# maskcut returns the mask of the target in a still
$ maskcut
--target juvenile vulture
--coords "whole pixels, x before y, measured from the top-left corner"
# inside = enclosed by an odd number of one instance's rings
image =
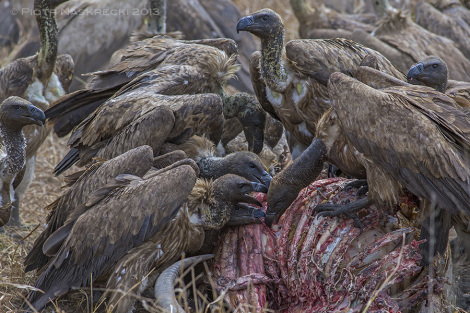
[[[46,110],[49,104],[65,94],[68,90],[71,81],[73,69],[73,61],[69,55],[63,55],[57,56],[57,27],[54,16],[55,8],[65,0],[35,0],[34,5],[36,20],[40,33],[41,47],[38,54],[31,57],[16,60],[0,70],[0,102],[11,96],[19,96],[31,102],[42,110]],[[36,153],[50,132],[50,128],[30,125],[24,128],[24,132],[27,144],[26,149],[26,163],[21,180],[15,181],[15,202],[12,213],[10,224],[17,225],[21,224],[19,216],[19,200],[28,187],[33,177]]]
[[[83,212],[80,205],[86,202],[89,194],[112,182],[114,178],[121,173],[142,176],[152,168],[160,169],[187,158],[187,154],[182,150],[175,150],[153,158],[153,149],[149,146],[142,146],[130,150],[108,161],[100,161],[91,165],[85,170],[68,177],[70,188],[58,199],[46,208],[51,212],[47,220],[47,227],[38,238],[25,260],[26,271],[42,268],[50,258],[43,253],[42,247],[48,238],[68,221],[78,218]],[[250,152],[235,154],[227,158],[213,158],[212,162],[206,161],[200,162],[200,160],[213,149],[213,144],[205,138],[194,136],[176,149],[185,149],[191,158],[197,161],[197,165],[203,165],[199,171],[199,178],[216,179],[226,174],[234,174],[265,186],[266,192],[272,177],[266,171],[257,155]]]
[[[444,93],[455,100],[461,107],[470,108],[470,82],[464,82],[452,80],[448,80],[448,69],[446,63],[441,59],[435,56],[428,56],[416,64],[411,67],[407,74],[407,79],[408,83],[416,85],[422,85],[430,87]]]
[[[237,30],[250,32],[261,39],[261,51],[253,53],[250,60],[250,71],[255,92],[261,106],[269,113],[281,121],[284,126],[301,144],[309,145],[314,137],[316,124],[320,117],[331,105],[326,86],[330,74],[337,71],[346,72],[354,70],[367,55],[373,55],[377,57],[379,69],[400,78],[405,76],[379,53],[348,40],[341,39],[321,40],[293,40],[284,45],[284,26],[279,15],[269,9],[263,9],[247,17],[242,18],[237,25]]]
[[[139,86],[150,79],[155,79],[156,74],[152,72],[161,67],[172,65],[182,65],[191,66],[190,73],[181,72],[182,75],[196,75],[200,78],[199,85],[185,86],[185,76],[178,76],[178,84],[174,84],[168,91],[160,90],[158,93],[172,95],[177,94],[216,93],[224,97],[223,86],[226,82],[237,71],[237,66],[235,66],[237,47],[234,41],[229,39],[211,39],[191,41],[179,40],[161,35],[131,44],[115,53],[111,61],[111,65],[104,70],[90,74],[93,78],[85,89],[77,91],[63,98],[46,112],[46,117],[54,123],[54,130],[58,136],[65,136],[99,106],[117,92],[120,88],[130,83],[134,87]],[[142,81],[137,78],[142,74],[148,75],[141,77]],[[135,84],[131,83],[136,78]],[[150,86],[150,80],[146,83]]]
[[[378,0],[373,2],[376,7],[377,14],[381,17],[378,22],[378,26],[373,33],[375,37],[403,53],[404,57],[411,57],[413,62],[417,62],[429,55],[435,55],[443,59],[446,63],[449,69],[449,78],[464,81],[470,81],[470,60],[465,57],[457,47],[455,42],[445,37],[437,35],[425,29],[412,21],[409,15],[405,12],[396,9],[391,6],[388,0]],[[412,64],[408,64],[406,68],[401,70],[406,71]]]
[[[324,1],[311,1],[307,5],[307,0],[290,0],[291,7],[295,15],[299,22],[299,34],[300,38],[324,39],[340,37],[350,39],[353,29],[361,29],[371,33],[374,29],[374,24],[376,20],[375,14],[346,14],[338,13],[333,9],[326,7]]]
[[[45,122],[45,117],[43,112],[28,101],[15,96],[11,96],[3,101],[0,107],[0,134],[4,148],[0,161],[0,178],[1,182],[0,203],[0,227],[6,224],[10,218],[13,203],[15,199],[15,193],[13,183],[17,176],[21,174],[23,168],[26,162],[26,139],[23,133],[23,128],[27,125],[35,124],[42,127]]]
[[[470,60],[470,26],[465,21],[449,16],[435,8],[434,6],[427,2],[422,1],[418,1],[415,6],[415,13],[414,15],[416,23],[430,31],[438,35],[451,39],[466,58]]]
[[[127,292],[136,284],[140,286],[132,291],[138,294],[146,288],[146,277],[152,268],[163,269],[176,261],[183,252],[195,251],[204,243],[204,229],[220,229],[229,221],[233,207],[241,202],[259,205],[258,201],[248,194],[258,189],[258,185],[236,175],[226,175],[213,181],[197,180],[197,168],[193,161],[184,160],[161,170],[148,172],[142,177],[131,175],[119,175],[111,186],[106,186],[89,196],[87,202],[83,204],[85,212],[50,236],[42,249],[46,253],[52,252],[53,256],[36,281],[35,286],[45,292],[32,291],[27,299],[34,309],[41,310],[49,301],[66,293],[72,288],[79,288],[89,286],[104,286],[108,291],[108,304],[118,312],[129,312],[133,305],[135,298],[128,295],[123,298],[121,292],[112,292],[119,289]],[[151,156],[151,148],[147,152]]]
[[[319,164],[333,149],[354,156],[353,164],[360,165],[365,169],[369,190],[368,196],[365,200],[342,205],[322,205],[323,214],[330,216],[344,213],[348,216],[373,202],[383,202],[389,204],[396,204],[403,189],[407,189],[415,195],[422,198],[422,208],[427,214],[433,207],[438,217],[434,220],[438,241],[435,246],[435,251],[442,254],[446,248],[450,221],[450,213],[469,215],[470,209],[468,200],[470,196],[470,126],[470,115],[459,107],[452,99],[441,93],[428,87],[408,85],[377,90],[341,73],[331,74],[328,87],[331,98],[332,109],[320,120],[318,137],[293,166],[283,175],[288,178],[293,176],[288,171],[298,173],[296,179],[289,182],[273,180],[268,195],[269,212],[278,218],[291,202],[283,199],[284,193],[298,191],[308,182],[314,180],[319,173]],[[422,250],[427,262],[429,256],[429,221],[425,220],[421,234],[422,238],[428,239]],[[340,138],[345,138],[341,146],[338,146]]]

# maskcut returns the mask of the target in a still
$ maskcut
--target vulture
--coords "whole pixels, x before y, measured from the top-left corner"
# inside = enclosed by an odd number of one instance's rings
[[[238,68],[235,64],[237,49],[235,42],[230,39],[207,39],[191,41],[179,40],[161,35],[131,44],[124,49],[117,51],[113,56],[110,66],[102,71],[92,73],[93,78],[85,89],[74,92],[58,101],[46,113],[46,117],[54,123],[54,130],[59,137],[64,136],[80,123],[100,105],[116,93],[127,84],[135,87],[146,84],[150,85],[149,79],[155,79],[154,71],[161,67],[172,65],[184,65],[191,67],[189,73],[182,72],[175,87],[168,90],[160,90],[159,93],[172,95],[177,94],[216,93],[225,98],[223,87],[227,80],[231,78]],[[200,80],[195,84],[185,86],[185,76],[192,76],[197,75]],[[147,76],[141,76],[141,82],[138,77],[143,74]]]
[[[174,163],[190,157],[195,161],[199,168],[199,173],[198,177],[208,179],[216,179],[227,174],[233,174],[243,177],[248,180],[264,185],[267,190],[272,177],[267,173],[258,156],[251,152],[245,152],[235,153],[223,158],[207,156],[213,152],[213,143],[203,137],[193,136],[187,141],[169,152],[153,158],[153,151],[149,150],[149,146],[138,147],[130,150],[108,161],[103,160],[92,164],[85,169],[67,177],[71,188],[58,199],[48,206],[47,210],[51,212],[47,219],[47,227],[40,235],[26,258],[24,263],[26,271],[40,269],[51,259],[43,253],[42,248],[48,237],[65,224],[73,216],[78,216],[83,213],[80,209],[80,204],[85,203],[89,194],[109,184],[120,172],[137,176],[142,176],[152,168],[161,169]]]
[[[405,12],[393,8],[387,0],[378,0],[373,2],[376,7],[377,14],[382,17],[378,20],[378,25],[373,34],[376,38],[398,50],[402,53],[404,57],[411,57],[413,63],[418,61],[429,55],[435,55],[441,58],[446,62],[449,69],[449,78],[464,81],[470,81],[470,62],[458,48],[455,42],[445,37],[437,35],[425,29],[412,21],[409,15]],[[407,70],[412,64],[408,64],[404,70]]]
[[[253,89],[250,78],[249,57],[257,48],[252,36],[248,33],[238,34],[233,27],[242,16],[239,10],[231,0],[174,0],[168,1],[167,8],[167,30],[171,32],[181,31],[185,39],[189,40],[215,38],[230,38],[234,40],[238,47],[238,61],[241,67],[236,75],[238,79],[230,81],[230,85],[243,92],[253,93]]]
[[[299,34],[300,38],[324,39],[340,37],[350,39],[353,29],[361,29],[369,33],[373,31],[376,20],[375,14],[342,14],[337,12],[333,9],[326,7],[324,1],[313,1],[313,7],[307,4],[307,0],[290,0],[291,7],[295,15],[299,22]]]
[[[68,90],[72,78],[73,66],[73,61],[69,55],[57,55],[57,27],[54,14],[56,7],[65,0],[35,0],[34,5],[35,12],[40,12],[36,15],[36,19],[40,34],[41,46],[39,53],[31,57],[19,59],[0,69],[0,102],[11,96],[19,96],[29,101],[42,110],[46,110],[50,103],[64,95]],[[19,210],[19,201],[31,181],[33,176],[36,152],[49,134],[50,128],[30,125],[23,128],[26,139],[26,164],[23,169],[24,173],[21,180],[15,182],[16,198],[12,213],[10,224],[20,225]]]
[[[455,100],[461,107],[470,108],[470,83],[452,80],[448,80],[448,69],[446,63],[438,57],[434,56],[428,56],[412,66],[407,74],[407,82],[414,85],[422,85],[430,87],[444,93]]]
[[[240,202],[260,205],[258,201],[248,194],[258,190],[259,185],[234,174],[228,174],[214,180],[197,179],[197,167],[192,160],[183,160],[160,170],[150,170],[141,177],[123,173],[117,176],[113,182],[93,192],[81,206],[82,214],[75,219],[69,217],[68,222],[48,238],[43,247],[44,253],[54,255],[41,272],[34,286],[45,292],[31,291],[24,306],[40,310],[50,301],[66,293],[73,288],[105,285],[109,306],[117,312],[129,312],[133,305],[135,298],[129,295],[123,297],[120,292],[113,292],[120,289],[127,293],[136,285],[141,285],[133,292],[140,293],[145,289],[148,275],[153,267],[160,271],[172,264],[184,253],[198,250],[204,240],[204,230],[222,228],[231,218],[231,210]],[[152,149],[145,146],[148,161],[152,159]]]
[[[337,71],[344,72],[352,71],[359,66],[362,60],[369,55],[377,56],[379,70],[386,72],[395,77],[405,79],[404,74],[379,53],[348,40],[340,39],[314,40],[316,39],[293,40],[284,45],[284,26],[280,17],[277,13],[269,9],[264,9],[241,19],[237,25],[237,31],[248,31],[261,39],[261,51],[256,51],[250,58],[250,71],[255,92],[261,106],[274,117],[280,120],[287,131],[291,133],[300,143],[308,146],[311,142],[315,135],[316,123],[322,115],[330,106],[330,100],[326,85],[330,74]]]
[[[26,125],[30,125],[34,124],[43,127],[45,122],[45,116],[43,112],[29,102],[19,97],[11,96],[4,100],[0,106],[0,134],[4,149],[0,161],[0,177],[1,181],[0,204],[0,227],[4,225],[9,221],[14,200],[15,199],[13,182],[21,172],[26,162],[26,139],[23,133],[23,129]]]
[[[330,76],[328,87],[332,109],[325,114],[319,123],[317,137],[301,157],[282,175],[273,179],[268,195],[269,214],[271,219],[277,220],[290,203],[282,197],[287,193],[298,192],[307,183],[315,179],[319,173],[319,164],[334,150],[345,155],[353,156],[350,168],[360,165],[364,168],[368,186],[368,196],[363,200],[342,205],[322,205],[316,208],[325,215],[332,216],[344,213],[349,217],[354,212],[374,202],[393,204],[398,203],[399,195],[404,189],[421,198],[422,211],[429,215],[431,209],[438,218],[430,220],[424,219],[421,237],[429,240],[422,247],[425,262],[429,262],[430,249],[429,244],[431,224],[435,224],[436,242],[434,250],[442,255],[446,247],[451,215],[462,214],[466,216],[470,215],[470,204],[468,200],[470,196],[470,114],[461,108],[449,97],[429,87],[408,85],[393,87],[377,90],[355,79],[341,73],[335,73]],[[292,173],[298,173],[294,181]]]
[[[58,41],[58,53],[71,55],[75,63],[74,70],[75,78],[71,83],[70,90],[74,91],[83,88],[85,83],[81,75],[104,68],[108,63],[111,56],[114,52],[128,44],[132,32],[140,27],[145,17],[145,12],[148,12],[146,1],[138,0],[90,0],[86,1],[78,0],[71,0],[57,7]],[[36,29],[32,28],[28,31],[27,39],[19,42],[18,46],[9,54],[9,60],[30,56],[36,53],[40,49],[39,35]],[[24,15],[29,17],[32,15]]]
[[[453,16],[449,16],[435,8],[434,6],[427,2],[422,1],[418,1],[415,6],[415,22],[424,28],[438,35],[451,39],[466,58],[470,60],[470,26],[464,21]]]

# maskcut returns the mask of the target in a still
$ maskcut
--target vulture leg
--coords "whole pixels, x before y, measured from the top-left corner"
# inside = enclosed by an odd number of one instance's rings
[[[356,201],[343,204],[321,204],[317,206],[314,210],[314,212],[319,212],[316,216],[338,216],[343,214],[350,218],[352,218],[356,227],[362,230],[362,226],[357,218],[354,213],[374,203],[374,202],[367,197]]]
[[[11,226],[20,227],[24,226],[21,221],[19,214],[19,199],[17,194],[15,192],[14,198],[15,196],[14,202],[13,200],[11,214],[9,222],[8,221],[7,226]]]
[[[357,179],[345,185],[344,189],[354,188],[358,188],[359,190],[358,189],[357,195],[360,196],[366,194],[368,190],[368,184],[366,179]]]
[[[225,226],[237,226],[250,224],[257,223],[261,223],[260,219],[265,217],[265,213],[261,210],[255,207],[245,204],[239,203],[232,212],[229,220]]]
[[[451,226],[451,219],[452,215],[445,209],[433,208],[431,203],[423,199],[422,204],[422,211],[427,215],[422,222],[421,227],[420,240],[426,239],[426,241],[420,245],[421,254],[423,258],[423,265],[427,265],[432,264],[434,257],[438,254],[443,256],[446,250]]]

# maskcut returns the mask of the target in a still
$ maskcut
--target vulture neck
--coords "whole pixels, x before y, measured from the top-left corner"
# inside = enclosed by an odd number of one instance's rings
[[[39,29],[40,41],[40,48],[38,58],[38,78],[45,86],[53,72],[58,51],[58,29],[55,18],[55,7],[65,1],[50,1],[53,3],[46,6],[47,0],[35,0],[34,7],[36,13],[37,11],[36,20]]]
[[[158,34],[166,33],[166,18],[167,0],[150,0],[150,15],[148,23],[148,29],[149,33]]]
[[[26,157],[26,141],[21,128],[17,129],[7,127],[0,122],[0,132],[6,151],[6,157],[2,160],[1,169],[1,177],[4,183],[7,181],[12,182],[17,173],[21,171],[24,166]]]
[[[261,64],[260,64],[262,75],[266,83],[271,90],[282,93],[287,87],[289,78],[286,70],[283,65],[282,58],[284,51],[284,28],[282,27],[279,31],[266,38],[261,38]]]
[[[217,178],[222,176],[228,173],[228,169],[225,163],[225,159],[223,158],[210,156],[200,159],[197,163],[200,170],[200,177],[205,178]]]
[[[251,112],[256,110],[257,108],[255,104],[253,104],[250,98],[251,96],[246,93],[236,93],[231,95],[227,95],[222,99],[224,99],[223,108],[223,114],[225,119],[234,118],[240,118]]]

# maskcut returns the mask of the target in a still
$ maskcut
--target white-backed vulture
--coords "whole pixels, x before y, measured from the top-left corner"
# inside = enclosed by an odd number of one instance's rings
[[[461,107],[470,108],[470,82],[464,82],[452,80],[448,80],[448,69],[446,63],[441,59],[435,56],[428,56],[411,67],[407,74],[407,82],[416,85],[422,85],[430,87],[444,93],[455,100]]]
[[[242,18],[237,25],[237,30],[250,32],[261,39],[261,51],[253,53],[250,59],[251,75],[255,92],[261,106],[269,113],[280,120],[286,129],[302,144],[309,145],[315,135],[316,123],[321,116],[331,105],[326,86],[330,74],[337,71],[346,72],[355,70],[367,55],[373,55],[377,57],[379,69],[400,78],[405,76],[379,53],[348,40],[341,39],[321,40],[293,40],[284,45],[284,26],[279,15],[269,9],[263,9],[247,17]]]
[[[19,96],[29,101],[42,110],[46,110],[49,104],[65,94],[68,90],[72,78],[73,66],[73,61],[69,55],[57,55],[58,44],[57,40],[57,27],[55,19],[55,7],[66,0],[35,0],[34,5],[35,12],[40,12],[35,15],[40,34],[41,47],[38,54],[31,57],[15,60],[0,70],[0,102],[10,96]],[[27,189],[33,177],[36,153],[50,132],[50,127],[40,127],[31,125],[24,128],[24,133],[27,141],[26,162],[21,180],[15,182],[16,198],[10,224],[21,225],[19,214],[19,200]]]
[[[94,192],[83,205],[87,207],[85,212],[50,236],[43,247],[45,254],[52,252],[54,255],[36,281],[35,286],[46,293],[34,291],[29,294],[28,301],[36,310],[40,310],[50,301],[66,293],[72,288],[104,285],[109,292],[108,297],[109,306],[117,312],[128,312],[136,299],[130,295],[123,297],[121,293],[112,291],[120,289],[128,292],[135,284],[142,285],[136,289],[145,290],[146,278],[152,268],[162,269],[176,261],[185,252],[195,251],[204,243],[204,229],[220,229],[230,220],[232,208],[240,202],[260,205],[258,201],[248,194],[257,189],[258,185],[236,175],[226,175],[213,181],[197,180],[197,167],[192,160],[184,160],[158,171],[149,171],[142,177],[124,174],[117,177],[114,183]]]
[[[435,207],[437,217],[434,221],[438,240],[433,250],[442,254],[446,247],[450,222],[450,213],[469,215],[470,179],[470,114],[461,108],[449,97],[429,87],[408,85],[377,90],[341,73],[335,73],[330,76],[328,87],[331,98],[332,108],[320,122],[318,127],[322,129],[315,140],[293,169],[299,174],[298,181],[290,184],[290,188],[285,188],[291,192],[318,174],[317,165],[332,149],[352,150],[357,163],[365,168],[369,187],[368,200],[342,205],[323,205],[324,215],[349,214],[375,201],[391,204],[396,204],[404,188],[422,199],[422,208],[426,210]],[[285,186],[278,183],[274,177],[268,196],[270,212],[278,217],[289,204],[282,200]],[[428,238],[422,249],[425,261],[429,262],[429,221],[425,220],[421,234],[422,238]],[[347,138],[342,147],[334,147],[342,136]],[[299,171],[306,167],[310,167],[309,171]],[[303,172],[306,176],[300,177]]]
[[[309,39],[325,39],[341,37],[342,38],[351,39],[351,34],[354,29],[361,29],[369,33],[373,31],[376,18],[375,14],[348,14],[338,13],[333,9],[326,7],[324,1],[311,1],[307,4],[307,0],[290,0],[291,7],[295,15],[299,22],[299,34],[300,38]]]
[[[449,78],[457,80],[466,81],[470,81],[470,62],[457,47],[455,42],[445,37],[437,35],[425,29],[412,21],[408,13],[393,8],[387,0],[379,0],[372,3],[377,4],[377,12],[380,17],[377,28],[374,30],[373,35],[382,41],[402,52],[405,56],[410,56],[415,63],[429,55],[435,55],[441,58],[446,62],[449,69]],[[406,71],[412,64],[408,64],[407,68],[402,70]]]
[[[0,200],[0,227],[4,225],[9,221],[13,204],[15,199],[13,183],[24,167],[26,162],[26,139],[23,133],[23,126],[34,124],[43,127],[46,119],[43,112],[28,101],[16,96],[11,96],[3,101],[0,107],[0,134],[4,148],[0,161],[0,179],[1,183]]]
[[[129,41],[131,33],[140,27],[148,10],[146,1],[140,0],[71,0],[57,7],[58,39],[58,52],[71,55],[75,63],[74,78],[71,84],[71,92],[83,88],[84,80],[80,75],[104,68],[108,63],[112,54],[117,50],[125,46]],[[28,33],[28,37],[25,41],[20,40],[17,47],[10,53],[8,59],[13,60],[18,58],[31,56],[39,50],[39,37],[36,29],[31,29]]]
[[[414,17],[417,24],[438,35],[446,37],[452,40],[466,58],[470,59],[470,26],[465,21],[456,19],[443,13],[427,2],[422,1],[418,1],[415,6]]]
[[[172,90],[167,94],[198,93],[212,92],[222,95],[223,90],[220,83],[224,83],[236,70],[235,64],[237,47],[234,41],[229,39],[221,39],[190,41],[177,40],[169,37],[160,35],[138,42],[129,44],[126,48],[119,50],[114,54],[110,65],[104,70],[92,73],[93,77],[86,89],[77,91],[63,98],[46,112],[46,117],[54,122],[54,130],[58,136],[65,136],[99,106],[117,92],[120,88],[129,83],[140,75],[164,66],[173,65],[184,65],[191,66],[197,74],[206,79],[200,81],[201,85],[200,89],[195,88],[190,91],[183,85],[184,79],[180,80],[181,84],[180,89]],[[148,76],[152,77],[152,72]],[[165,94],[163,90],[159,92]]]

